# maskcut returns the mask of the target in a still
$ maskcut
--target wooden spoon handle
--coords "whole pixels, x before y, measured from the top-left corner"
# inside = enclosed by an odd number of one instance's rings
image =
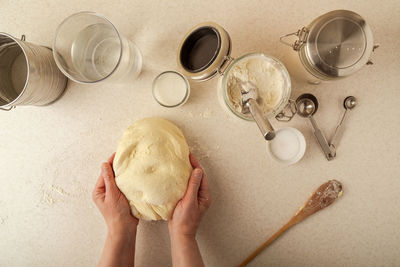
[[[293,218],[292,219],[276,232],[264,243],[259,247],[249,256],[239,265],[239,267],[243,267],[250,263],[254,258],[268,246],[284,233],[284,232],[297,223]]]
[[[337,198],[341,196],[343,192],[342,189],[343,188],[341,183],[335,180],[329,180],[329,181],[321,185],[309,198],[305,204],[300,209],[293,218],[274,234],[263,244],[258,248],[238,266],[242,267],[246,265],[252,260],[263,250],[280,236],[288,229],[294,225],[302,221],[309,216],[319,211],[332,204]]]

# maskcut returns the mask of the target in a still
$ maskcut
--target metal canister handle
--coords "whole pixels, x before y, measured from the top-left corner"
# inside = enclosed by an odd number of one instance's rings
[[[282,43],[291,47],[296,51],[298,51],[300,48],[306,41],[308,34],[309,30],[305,27],[303,27],[296,32],[291,33],[280,36],[280,40]],[[291,36],[297,36],[298,38],[294,43],[290,43],[285,41],[285,38]]]
[[[15,108],[17,106],[11,106],[7,108],[4,108],[0,107],[0,110],[7,111],[9,111]],[[25,41],[26,40],[26,36],[23,34],[21,37],[21,41]]]
[[[11,106],[8,108],[4,108],[0,107],[0,110],[6,111],[10,111],[11,109],[15,108],[15,106]]]

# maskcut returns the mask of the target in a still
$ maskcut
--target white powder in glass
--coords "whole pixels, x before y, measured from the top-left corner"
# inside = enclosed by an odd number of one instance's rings
[[[295,132],[291,131],[278,131],[274,139],[270,141],[270,149],[273,154],[274,155],[279,159],[285,161],[292,159],[297,156],[300,150],[300,144],[299,139]]]
[[[284,84],[284,78],[280,70],[271,63],[267,58],[256,56],[244,59],[235,65],[230,72],[227,81],[227,91],[229,100],[236,111],[240,112],[242,111],[241,98],[241,87],[235,78],[237,78],[243,81],[251,81],[258,89],[258,93],[259,97],[258,102],[265,115],[268,114],[271,110],[275,109],[281,100],[283,94]]]
[[[305,152],[306,148],[306,142],[304,137],[301,132],[294,128],[289,127],[285,128],[277,129],[275,138],[267,143],[267,150],[269,151],[273,158],[282,163],[287,164],[293,164],[299,161],[303,156]]]
[[[188,86],[186,82],[183,77],[181,77],[178,73],[172,72],[165,72],[158,77],[154,82],[153,87],[153,94],[158,102],[165,106],[175,106],[184,103],[187,97]]]

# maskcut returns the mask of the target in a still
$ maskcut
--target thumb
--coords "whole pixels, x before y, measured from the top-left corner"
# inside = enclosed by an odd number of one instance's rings
[[[202,169],[198,168],[195,168],[192,172],[189,180],[188,185],[187,191],[184,197],[189,199],[189,201],[196,201],[197,203],[198,192],[201,184],[202,176],[203,178],[203,173]]]
[[[115,195],[118,191],[117,185],[116,185],[114,173],[110,164],[108,163],[104,163],[102,164],[101,173],[102,177],[103,175],[106,191],[106,196],[111,196]]]

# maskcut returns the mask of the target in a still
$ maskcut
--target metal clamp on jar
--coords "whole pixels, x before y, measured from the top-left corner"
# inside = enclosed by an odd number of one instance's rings
[[[370,60],[371,53],[380,45],[374,45],[373,40],[373,36],[370,28],[366,22],[361,16],[354,12],[346,10],[335,10],[322,15],[314,20],[307,26],[300,29],[296,32],[284,35],[280,37],[281,42],[291,47],[298,53],[301,64],[307,72],[302,75],[310,84],[318,84],[324,80],[333,80],[351,75],[366,65],[373,64]],[[285,41],[288,36],[295,36],[298,38],[293,42]],[[295,72],[297,66],[293,66]],[[297,61],[292,64],[297,65]]]

